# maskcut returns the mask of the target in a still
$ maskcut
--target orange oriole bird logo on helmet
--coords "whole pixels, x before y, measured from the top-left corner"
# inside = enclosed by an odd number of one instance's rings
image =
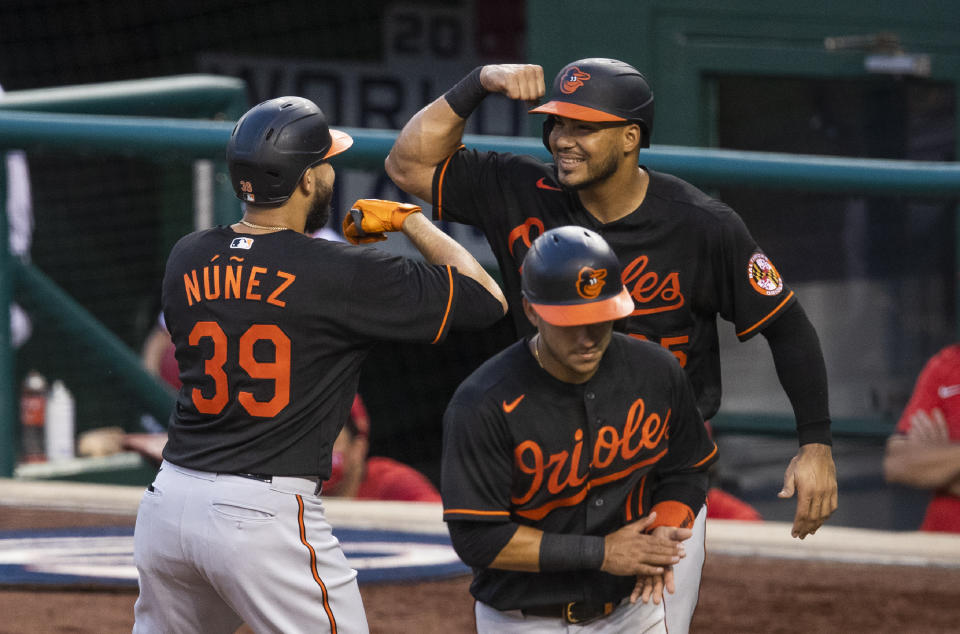
[[[577,67],[571,67],[565,74],[560,87],[562,93],[567,94],[572,94],[582,86],[585,82],[591,78],[590,74],[582,71]]]
[[[607,274],[606,269],[594,269],[590,267],[584,267],[580,270],[577,285],[577,292],[579,296],[585,299],[594,299],[598,297],[605,283],[605,278]]]

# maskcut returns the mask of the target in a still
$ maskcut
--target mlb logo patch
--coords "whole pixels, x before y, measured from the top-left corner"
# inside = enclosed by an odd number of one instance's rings
[[[250,249],[253,243],[253,239],[245,237],[238,237],[233,239],[230,245],[230,248],[235,249]]]

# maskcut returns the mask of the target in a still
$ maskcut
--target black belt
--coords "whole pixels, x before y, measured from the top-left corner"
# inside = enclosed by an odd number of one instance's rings
[[[272,476],[268,475],[245,473],[233,473],[228,475],[233,475],[245,478],[259,481],[267,483],[272,483]]]
[[[231,475],[249,479],[270,484],[273,484],[274,476],[269,475],[246,473],[231,473],[222,475]],[[313,494],[316,495],[320,495],[323,481],[315,476],[286,476],[290,478],[298,478],[308,480],[316,484]]]
[[[550,617],[560,618],[570,624],[581,624],[599,618],[607,616],[612,613],[620,601],[602,603],[584,601],[532,607],[520,609],[522,613],[527,616]]]

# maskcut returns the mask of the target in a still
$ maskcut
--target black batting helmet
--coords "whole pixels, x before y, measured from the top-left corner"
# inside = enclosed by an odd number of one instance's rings
[[[637,123],[644,131],[641,147],[649,147],[653,127],[654,109],[654,98],[652,90],[643,74],[627,63],[610,58],[587,58],[572,62],[559,72],[554,81],[549,101],[529,112],[560,116],[583,121]],[[544,144],[549,148],[548,138],[554,122],[551,115],[544,124],[543,137]]]
[[[324,113],[311,101],[301,97],[291,96],[272,99],[256,105],[239,119],[227,144],[226,157],[234,191],[240,200],[259,205],[277,205],[286,201],[307,169],[349,148],[354,140],[344,132],[329,128]]]
[[[622,283],[620,263],[615,254],[604,239],[594,231],[578,226],[565,226],[546,231],[534,241],[523,261],[521,279],[522,294],[541,318],[555,326],[571,326],[618,320],[630,314],[634,308],[632,297]]]

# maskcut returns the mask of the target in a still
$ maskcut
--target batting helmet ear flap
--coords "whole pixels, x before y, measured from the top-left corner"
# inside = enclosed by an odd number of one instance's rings
[[[548,115],[544,121],[542,127],[542,141],[548,152],[552,152],[549,142],[549,137],[552,130],[556,123],[555,117],[552,115]]]

